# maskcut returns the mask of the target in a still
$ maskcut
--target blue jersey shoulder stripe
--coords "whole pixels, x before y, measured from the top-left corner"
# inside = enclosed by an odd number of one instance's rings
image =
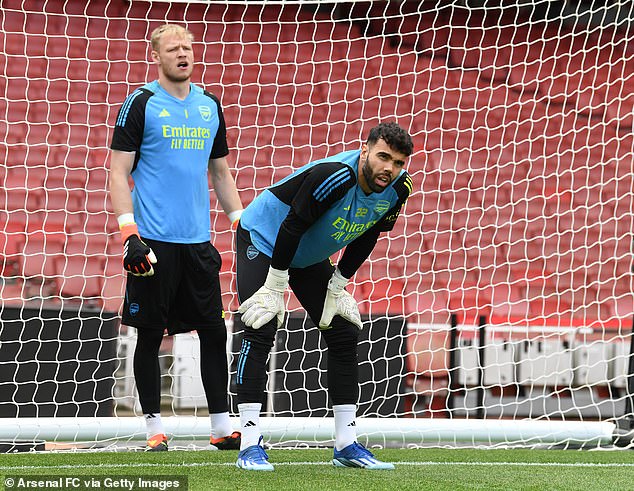
[[[326,180],[315,190],[313,194],[314,198],[318,201],[322,201],[339,186],[350,179],[349,175],[349,171],[346,167],[336,172]]]
[[[344,183],[350,180],[349,176],[346,175],[338,177],[336,181],[332,182],[331,186],[323,191],[318,195],[314,195],[315,199],[320,202],[327,198],[330,194]]]
[[[315,195],[320,193],[324,187],[328,185],[331,181],[337,178],[343,173],[347,172],[347,168],[342,168],[328,177],[314,192]]]
[[[142,91],[136,90],[126,98],[119,114],[119,116],[116,122],[116,125],[122,127],[124,126],[127,118],[127,116],[131,107],[132,103],[136,97],[142,94]]]

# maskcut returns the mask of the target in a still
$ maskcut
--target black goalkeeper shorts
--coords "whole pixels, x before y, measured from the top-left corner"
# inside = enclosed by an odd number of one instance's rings
[[[167,329],[169,334],[205,329],[225,329],[219,274],[221,267],[221,256],[210,242],[195,244],[179,244],[143,239],[146,244],[153,250],[157,258],[157,263],[153,265],[155,275],[145,277],[128,274],[122,317],[122,324],[138,328],[163,330]]]

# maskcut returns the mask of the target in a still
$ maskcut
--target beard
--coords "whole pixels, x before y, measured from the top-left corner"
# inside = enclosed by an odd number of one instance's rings
[[[172,82],[176,83],[186,81],[190,79],[193,70],[190,66],[190,68],[187,72],[183,72],[178,70],[163,70],[163,73],[166,79]]]
[[[369,165],[369,156],[364,163],[362,167],[362,173],[367,184],[371,191],[375,193],[380,193],[384,191],[387,187],[383,187],[378,185],[374,182],[375,180],[376,174],[373,174],[372,170]],[[391,182],[391,177],[387,183]]]

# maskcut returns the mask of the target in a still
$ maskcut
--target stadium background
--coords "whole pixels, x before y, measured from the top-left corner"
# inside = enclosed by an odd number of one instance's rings
[[[3,311],[30,312],[35,319],[72,320],[80,327],[105,320],[116,329],[123,284],[118,233],[107,195],[108,143],[118,107],[129,92],[156,76],[148,59],[148,37],[153,28],[166,21],[184,23],[195,34],[198,65],[193,78],[221,98],[228,127],[231,164],[245,205],[261,190],[303,163],[346,149],[356,148],[368,129],[381,120],[395,120],[411,131],[417,149],[408,166],[416,187],[393,234],[382,238],[367,264],[356,274],[353,288],[363,314],[383,322],[405,317],[395,356],[389,349],[372,355],[387,361],[407,353],[397,375],[404,377],[398,416],[503,415],[506,407],[515,416],[579,419],[613,417],[627,409],[627,368],[634,305],[631,284],[633,67],[629,3],[610,8],[587,2],[498,2],[499,8],[472,1],[363,2],[307,4],[108,1],[4,0],[1,9],[0,79],[4,97],[0,102],[2,294]],[[223,254],[226,307],[235,310],[230,227],[212,195],[213,241]],[[130,378],[121,350],[115,357],[112,332],[100,339],[98,327],[90,338],[109,348],[104,358],[88,354],[89,359],[115,363],[114,386],[130,396]],[[291,370],[309,372],[321,362],[317,343],[311,352],[318,360],[276,370],[287,378]],[[3,340],[16,357],[28,357],[19,329],[14,340]],[[30,383],[10,377],[6,384],[16,386],[5,406],[21,408],[13,394]],[[51,390],[57,398],[66,381],[55,380]],[[288,309],[301,319],[300,308],[291,296]],[[31,367],[37,377],[43,374],[44,361]],[[166,343],[165,364],[174,363]],[[166,390],[172,397],[176,382],[169,381]],[[41,341],[35,353],[48,351]],[[29,408],[37,416],[45,409]]]

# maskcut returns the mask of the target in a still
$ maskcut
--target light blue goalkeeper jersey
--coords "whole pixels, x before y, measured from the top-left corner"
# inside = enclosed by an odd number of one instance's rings
[[[132,195],[136,222],[142,237],[173,243],[202,243],[210,240],[210,209],[208,175],[209,159],[227,156],[226,129],[219,100],[198,86],[191,84],[191,92],[185,100],[175,98],[154,81],[135,91],[127,97],[119,111],[112,142],[112,149],[136,152],[135,166],[131,174],[134,181]]]
[[[260,194],[244,211],[240,221],[241,227],[250,232],[251,240],[258,250],[271,257],[280,227],[292,206],[296,214],[312,224],[300,239],[299,246],[289,267],[303,268],[325,260],[374,226],[383,231],[391,230],[402,206],[411,191],[411,177],[402,169],[399,175],[383,192],[366,195],[357,183],[357,172],[360,150],[341,153],[328,158],[307,164]]]

